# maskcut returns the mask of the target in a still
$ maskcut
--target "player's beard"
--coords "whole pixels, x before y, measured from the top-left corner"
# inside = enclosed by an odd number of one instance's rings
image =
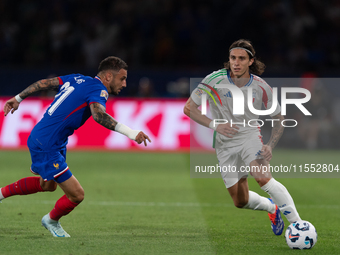
[[[110,88],[112,89],[112,90],[110,94],[117,96],[119,93],[119,88],[118,88],[114,86]]]

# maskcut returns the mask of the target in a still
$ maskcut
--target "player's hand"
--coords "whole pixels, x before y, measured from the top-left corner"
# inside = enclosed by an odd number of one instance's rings
[[[16,97],[14,97],[12,98],[5,103],[4,107],[3,111],[4,109],[4,115],[7,116],[7,114],[11,111],[12,114],[17,110],[19,106],[19,102],[14,98]]]
[[[239,126],[238,128],[235,124],[231,125],[230,123],[225,123],[227,124],[218,124],[217,129],[216,127],[216,132],[217,132],[227,137],[232,138],[233,138],[234,135],[238,133]]]
[[[261,156],[263,156],[265,160],[269,162],[272,158],[272,148],[268,145],[263,145],[261,152]]]
[[[140,131],[136,137],[135,140],[138,144],[142,144],[140,143],[144,142],[144,145],[147,146],[147,140],[148,140],[150,144],[151,142],[151,141],[149,137],[141,131]]]

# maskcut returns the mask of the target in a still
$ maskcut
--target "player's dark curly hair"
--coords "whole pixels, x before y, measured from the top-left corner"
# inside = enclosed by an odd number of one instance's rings
[[[118,72],[120,69],[124,69],[126,70],[128,69],[128,65],[121,59],[117,57],[113,56],[109,56],[100,62],[98,69],[98,72],[100,72],[108,70],[113,70]]]
[[[251,73],[258,74],[256,75],[261,75],[264,71],[266,67],[265,64],[256,58],[255,53],[256,53],[250,41],[244,39],[240,39],[231,44],[231,45],[229,48],[229,53],[230,51],[230,50],[236,47],[241,47],[246,49],[253,53],[253,57],[248,51],[247,53],[250,59],[253,58],[254,60],[253,64],[249,67]],[[229,61],[225,63],[224,64],[224,68],[228,70],[230,70],[230,63]]]

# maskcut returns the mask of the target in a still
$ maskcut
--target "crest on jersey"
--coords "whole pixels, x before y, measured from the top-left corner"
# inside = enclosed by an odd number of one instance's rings
[[[57,169],[59,169],[59,164],[55,162],[54,161],[53,166]]]
[[[106,90],[102,90],[100,96],[100,97],[104,97],[107,101],[108,97],[108,94]]]

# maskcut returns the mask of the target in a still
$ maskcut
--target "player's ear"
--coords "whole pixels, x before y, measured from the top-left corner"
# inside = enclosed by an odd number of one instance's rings
[[[249,62],[248,66],[251,66],[253,64],[254,60],[254,58],[251,58]]]
[[[105,78],[107,82],[111,82],[113,78],[113,76],[112,72],[107,71],[105,75]]]

